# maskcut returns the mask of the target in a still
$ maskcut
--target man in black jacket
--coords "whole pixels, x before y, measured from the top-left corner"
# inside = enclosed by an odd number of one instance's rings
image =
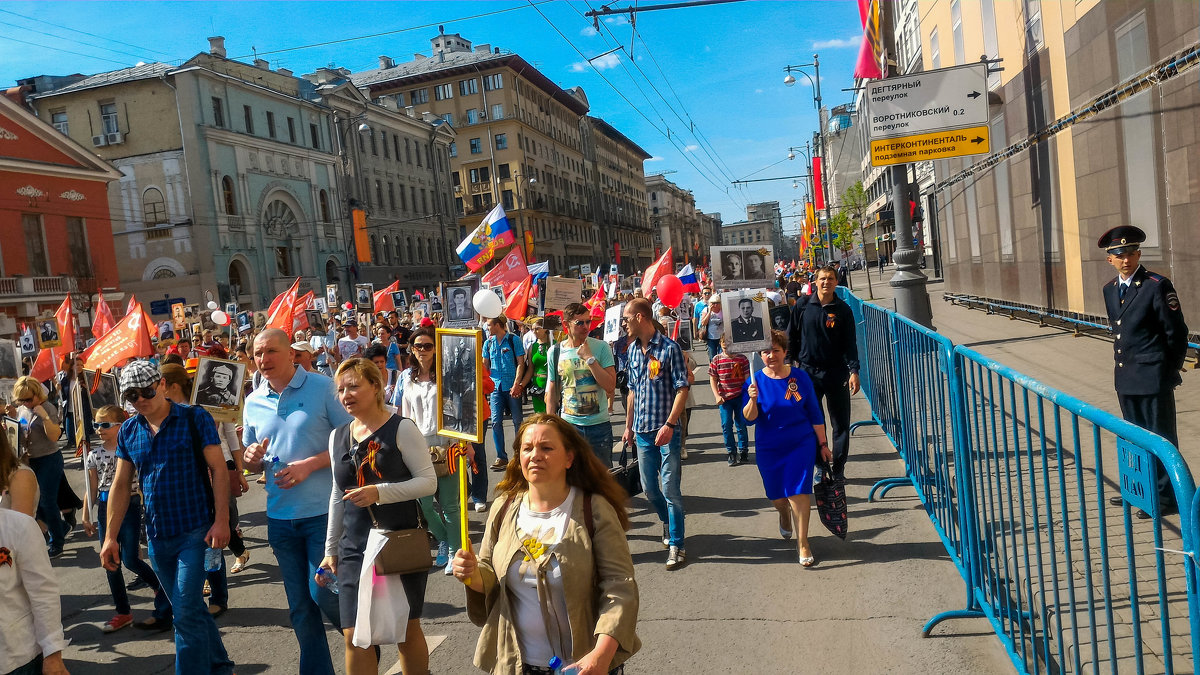
[[[1174,388],[1182,383],[1181,373],[1188,344],[1188,330],[1183,317],[1178,296],[1169,279],[1148,271],[1140,265],[1140,246],[1147,238],[1140,228],[1126,225],[1113,228],[1101,236],[1097,245],[1108,253],[1107,260],[1118,272],[1118,276],[1104,286],[1103,293],[1111,330],[1114,336],[1114,383],[1124,419],[1159,435],[1178,447],[1178,440]],[[1167,508],[1174,507],[1173,491],[1161,463],[1158,470],[1160,503]],[[1121,504],[1121,496],[1109,500],[1116,505]],[[1148,514],[1138,512],[1139,518],[1149,518]]]
[[[847,304],[836,296],[835,289],[838,284],[838,271],[830,265],[818,269],[815,283],[816,291],[810,296],[802,296],[793,308],[789,332],[789,359],[810,374],[818,398],[825,399],[833,456],[833,470],[836,476],[843,476],[848,453],[850,417],[850,397],[859,391],[859,363],[853,314]]]

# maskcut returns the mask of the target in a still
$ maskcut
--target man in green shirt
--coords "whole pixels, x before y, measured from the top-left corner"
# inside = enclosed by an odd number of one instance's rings
[[[608,408],[608,398],[612,395],[616,382],[615,360],[609,345],[601,340],[588,337],[592,321],[589,310],[582,303],[572,303],[563,310],[564,324],[567,331],[567,339],[551,347],[548,355],[547,382],[545,398],[548,413],[557,414],[577,428],[590,443],[596,456],[607,465],[611,467],[613,438]]]

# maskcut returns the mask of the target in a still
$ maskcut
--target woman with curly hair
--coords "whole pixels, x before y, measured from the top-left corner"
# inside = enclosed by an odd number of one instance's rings
[[[552,663],[578,668],[581,674],[623,673],[623,664],[641,647],[636,630],[639,595],[625,532],[630,526],[625,507],[627,496],[575,427],[555,415],[535,414],[524,422],[512,447],[517,460],[507,466],[478,556],[464,547],[453,560],[454,575],[467,585],[468,617],[482,628],[474,659],[475,666],[488,672],[509,674],[551,672]]]

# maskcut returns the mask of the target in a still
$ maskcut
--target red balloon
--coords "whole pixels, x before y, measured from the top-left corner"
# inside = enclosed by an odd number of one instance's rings
[[[678,306],[682,300],[684,292],[682,284],[679,278],[675,274],[671,274],[660,278],[656,285],[656,291],[660,300],[664,305],[673,309]]]
[[[354,309],[354,305],[350,302],[346,302],[344,306],[345,310],[349,311]]]

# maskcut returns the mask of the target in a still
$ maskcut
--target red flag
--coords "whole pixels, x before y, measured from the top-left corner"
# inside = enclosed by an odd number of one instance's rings
[[[519,284],[529,273],[521,247],[514,246],[505,257],[483,276],[481,280],[490,284],[500,284],[506,287],[512,284]]]
[[[508,301],[504,312],[507,317],[515,321],[520,321],[525,319],[528,309],[530,294],[531,283],[531,278],[527,273],[524,282],[523,280],[514,292],[508,295]]]
[[[397,309],[390,293],[392,293],[399,290],[399,282],[397,280],[380,291],[375,292],[373,303],[376,312],[385,311],[396,311]]]
[[[422,290],[413,290],[413,297],[418,300],[422,301],[426,300],[426,297]]]
[[[882,45],[880,35],[880,5],[879,0],[859,0],[860,17],[864,32],[853,76],[857,79],[882,79],[884,75],[881,65],[882,59]]]
[[[289,288],[274,299],[270,306],[266,328],[277,328],[285,331],[291,338],[292,332],[293,315],[297,297],[296,295],[300,279],[298,277]]]
[[[54,349],[41,349],[38,354],[29,375],[40,382],[53,379],[57,372],[57,365],[58,359]]]
[[[825,209],[825,202],[823,186],[822,163],[822,159],[819,155],[812,157],[812,173],[814,184],[814,196],[815,206],[818,211]]]
[[[130,358],[151,356],[155,352],[143,323],[145,315],[139,304],[137,310],[126,315],[114,328],[84,351],[81,356],[86,368],[98,371],[108,370]]]
[[[643,275],[642,288],[643,296],[649,298],[659,279],[667,274],[671,273],[673,265],[672,260],[672,248],[669,246],[659,259],[648,267]]]
[[[125,314],[130,314],[141,305],[137,302],[135,294],[131,294],[129,302],[128,302]]]
[[[96,315],[92,328],[93,336],[98,339],[111,330],[115,326],[116,321],[112,314],[111,309],[103,297],[102,291],[98,291],[98,295]]]
[[[584,305],[589,309],[592,319],[598,318],[603,319],[605,311],[606,289],[601,284],[594,295]]]
[[[75,337],[74,324],[71,310],[72,310],[70,297],[68,295],[55,312],[55,316],[62,344],[61,350],[64,354],[75,349]]]

